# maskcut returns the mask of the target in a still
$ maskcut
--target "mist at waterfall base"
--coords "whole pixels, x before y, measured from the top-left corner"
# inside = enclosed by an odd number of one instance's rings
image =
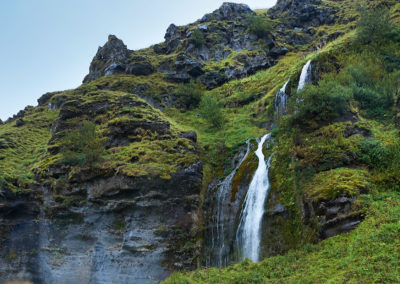
[[[247,150],[244,156],[243,155],[235,169],[220,183],[216,194],[217,200],[217,204],[212,222],[215,224],[211,230],[211,242],[210,251],[207,261],[207,266],[214,266],[223,267],[235,261],[239,261],[248,258],[254,262],[258,262],[260,257],[260,246],[262,235],[262,222],[269,191],[270,189],[269,174],[269,170],[271,166],[271,155],[266,162],[263,152],[263,147],[266,142],[271,140],[271,135],[267,134],[258,141],[258,147],[255,153],[258,159],[258,167],[251,181],[244,199],[243,205],[239,210],[239,223],[236,230],[234,221],[235,217],[229,216],[229,202],[227,202],[232,193],[232,182],[238,170],[250,153],[250,144],[247,140]],[[288,110],[287,104],[289,99],[287,92],[287,87],[290,81],[290,78],[282,87],[275,96],[274,106],[277,119],[281,116],[287,114]],[[308,60],[302,69],[298,83],[297,92],[301,91],[311,82],[312,60]],[[231,240],[232,231],[235,231],[235,235]]]

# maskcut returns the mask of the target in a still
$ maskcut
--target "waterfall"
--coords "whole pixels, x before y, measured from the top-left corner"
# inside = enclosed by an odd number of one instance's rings
[[[227,207],[227,197],[231,195],[232,181],[237,171],[240,167],[243,162],[247,157],[250,151],[250,144],[247,140],[247,150],[244,156],[240,161],[236,167],[219,185],[217,193],[217,206],[215,214],[214,213],[215,218],[214,222],[215,226],[215,230],[213,229],[211,230],[212,236],[211,235],[212,240],[211,249],[212,254],[210,258],[211,265],[220,266],[225,266],[228,264],[230,255],[231,254],[229,242],[224,236],[228,233],[225,224],[229,221],[226,219],[230,217],[226,215]]]
[[[267,139],[270,139],[271,135],[267,133],[259,142],[257,150],[255,152],[259,160],[258,167],[250,184],[244,203],[237,232],[237,238],[239,249],[239,255],[243,258],[248,258],[255,262],[259,261],[259,254],[261,238],[261,225],[264,212],[265,203],[270,187],[268,174],[270,166],[271,156],[266,163],[263,151],[263,146]]]
[[[302,70],[301,75],[299,81],[298,90],[296,91],[299,91],[303,90],[307,83],[309,83],[311,79],[311,60],[309,60],[304,66]]]
[[[277,115],[278,116],[279,116],[286,113],[287,111],[287,106],[288,96],[286,93],[286,89],[290,79],[289,79],[278,92],[275,96],[275,111]]]

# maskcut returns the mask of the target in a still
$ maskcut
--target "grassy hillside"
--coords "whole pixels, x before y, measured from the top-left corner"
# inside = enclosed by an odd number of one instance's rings
[[[214,127],[202,113],[201,105],[187,108],[178,105],[181,85],[168,80],[165,74],[155,72],[148,76],[116,75],[98,78],[73,90],[51,94],[37,107],[27,107],[23,116],[0,125],[0,195],[5,192],[16,197],[21,193],[31,190],[35,184],[45,182],[57,193],[67,180],[75,183],[80,174],[103,176],[121,175],[147,179],[157,177],[167,180],[177,171],[191,165],[201,159],[204,165],[202,198],[210,183],[229,174],[231,159],[246,140],[272,132],[274,138],[271,174],[272,190],[277,196],[272,202],[281,204],[287,208],[291,218],[280,223],[278,236],[291,250],[286,254],[269,258],[257,264],[247,261],[221,270],[213,268],[185,274],[175,274],[165,283],[246,283],[399,282],[400,262],[399,242],[400,226],[400,136],[400,75],[400,4],[395,1],[368,1],[369,11],[383,12],[378,7],[389,6],[391,25],[389,33],[378,33],[379,38],[360,38],[360,32],[355,30],[360,13],[358,1],[325,1],[320,5],[337,9],[335,24],[315,27],[313,40],[304,44],[289,44],[281,35],[287,32],[292,38],[305,36],[303,31],[292,30],[278,31],[279,25],[285,22],[285,16],[271,20],[275,28],[273,34],[278,45],[286,45],[291,51],[278,59],[273,66],[242,79],[231,81],[211,90],[198,86],[202,98],[212,96],[223,115],[222,127]],[[301,206],[302,202],[315,203],[342,196],[357,199],[350,213],[365,219],[356,231],[320,242],[316,224],[305,224]],[[78,162],[67,162],[63,153],[70,141],[66,137],[81,127],[83,121],[90,121],[95,124],[95,137],[104,142],[102,156],[93,166]],[[153,47],[133,52],[132,59],[139,57],[157,67],[166,62],[173,63],[184,50],[178,49],[170,54],[158,54]],[[291,96],[288,115],[278,120],[274,112],[274,96],[289,78],[288,92]],[[241,56],[253,54],[247,50],[237,51],[231,50],[229,56],[218,62],[211,61],[203,63],[206,71],[217,71],[227,66],[241,64]],[[299,94],[296,89],[302,67],[309,59],[313,60],[313,83]],[[197,143],[180,135],[190,131],[197,132]],[[223,28],[233,23],[215,21],[208,24]],[[196,22],[179,30],[190,32],[200,23]],[[259,10],[258,15],[269,17],[266,10]],[[214,35],[208,35],[207,42],[212,43]],[[373,18],[381,19],[381,14],[372,14]],[[181,46],[189,44],[186,38]]]
[[[271,201],[287,206],[290,216],[290,220],[282,220],[280,226],[276,231],[280,242],[289,242],[291,250],[283,255],[267,258],[256,264],[249,261],[222,269],[212,268],[185,274],[175,274],[164,283],[373,283],[377,282],[396,283],[400,281],[399,242],[400,224],[398,220],[400,196],[399,189],[400,136],[398,128],[399,70],[398,4],[392,3],[390,13],[391,25],[375,39],[363,37],[365,30],[371,27],[371,22],[366,26],[359,25],[357,31],[350,31],[318,51],[304,56],[297,53],[288,56],[275,66],[241,82],[250,85],[246,89],[256,88],[260,82],[265,82],[268,74],[275,74],[273,84],[267,83],[272,89],[253,109],[271,117],[271,98],[289,77],[292,82],[289,86],[292,97],[289,105],[289,114],[279,120],[278,127],[272,131],[275,139],[271,173],[272,191],[278,194],[277,200]],[[350,233],[334,237],[313,245],[318,235],[313,224],[306,224],[301,205],[304,201],[314,203],[330,200],[339,196],[358,197],[352,208],[351,214],[362,216],[364,220],[358,228]],[[314,72],[318,72],[313,85],[308,86],[303,92],[296,93],[299,70],[308,58],[313,60]],[[363,15],[378,26],[384,21],[384,10],[366,10]],[[341,1],[341,13],[346,17],[358,16],[358,11],[349,8],[352,2]],[[385,4],[375,2],[376,7]]]

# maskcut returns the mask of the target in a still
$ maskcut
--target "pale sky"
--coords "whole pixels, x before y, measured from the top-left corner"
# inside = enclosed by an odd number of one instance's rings
[[[113,34],[122,39],[129,49],[135,49],[144,48],[156,43],[162,42],[166,30],[169,24],[184,25],[195,21],[207,13],[214,11],[225,1],[213,0],[149,0],[143,1],[131,0],[0,0],[0,24],[3,28],[0,38],[0,54],[1,58],[0,79],[0,117],[3,121],[28,105],[37,105],[36,100],[46,92],[77,88],[88,71],[90,63],[98,48],[106,42],[108,34]],[[247,0],[237,1],[233,0],[228,2],[246,3],[253,9],[273,7],[277,0]]]

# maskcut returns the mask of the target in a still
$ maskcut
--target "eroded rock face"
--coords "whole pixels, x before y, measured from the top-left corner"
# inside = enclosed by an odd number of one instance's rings
[[[279,0],[276,5],[272,8],[268,10],[268,14],[273,18],[284,17],[286,25],[290,28],[302,28],[306,26],[310,26],[317,27],[321,25],[328,24],[333,24],[335,19],[335,10],[331,8],[323,8],[320,6],[322,2],[319,0]]]
[[[231,20],[238,17],[241,17],[252,14],[256,14],[249,8],[249,6],[245,4],[241,4],[225,2],[221,7],[213,12],[214,13],[206,14],[201,20],[201,22],[205,22],[213,20],[220,20],[218,21],[227,20]]]
[[[97,53],[93,59],[89,69],[89,74],[85,78],[83,82],[89,82],[97,78],[110,75],[124,73],[125,71],[125,65],[130,53],[123,41],[119,39],[113,35],[109,35],[107,43],[103,47],[99,47]]]
[[[200,254],[201,244],[189,241],[192,235],[200,232],[198,209],[200,202],[199,198],[202,176],[202,164],[198,163],[189,168],[179,171],[168,182],[154,179],[150,181],[146,179],[140,180],[119,176],[75,184],[76,189],[71,189],[68,200],[72,200],[70,204],[61,204],[47,189],[43,187],[45,212],[40,213],[39,204],[28,200],[9,201],[0,207],[0,226],[3,233],[0,244],[2,248],[0,255],[0,280],[28,280],[38,283],[151,283],[164,279],[174,270],[195,268]],[[80,195],[84,190],[86,197]]]

